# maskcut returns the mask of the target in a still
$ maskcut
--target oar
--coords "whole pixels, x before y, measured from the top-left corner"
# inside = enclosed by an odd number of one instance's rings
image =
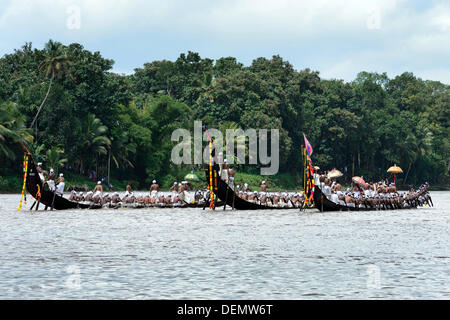
[[[234,212],[235,199],[235,195],[236,193],[233,189],[233,196],[232,209]]]
[[[37,184],[38,191],[36,201],[37,201],[36,210],[37,211],[40,204],[41,197],[41,193],[40,186],[41,185]]]
[[[54,197],[53,195],[53,200],[51,206],[51,210],[55,209],[54,208],[54,204],[56,193],[56,185],[55,187],[55,191],[53,191]]]
[[[295,206],[295,205],[292,200],[292,199],[289,198],[289,200],[291,203],[294,208]]]
[[[206,207],[209,203],[208,199],[204,197],[204,196],[203,194],[203,198],[205,202],[203,208],[204,211]]]
[[[227,209],[226,208],[227,203],[228,191],[228,187],[227,185],[226,192],[226,196],[223,210]]]
[[[30,208],[30,211],[33,210],[34,205],[36,204],[39,199],[40,201],[40,190],[39,185],[37,185],[38,191],[36,195],[36,198],[34,202]]]

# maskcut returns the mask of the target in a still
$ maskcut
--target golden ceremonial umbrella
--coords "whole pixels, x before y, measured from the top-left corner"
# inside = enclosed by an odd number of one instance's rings
[[[403,170],[395,164],[395,165],[390,167],[387,171],[387,172],[392,173],[393,173],[394,177],[394,185],[396,182],[396,174],[399,173],[403,173]]]
[[[387,172],[395,174],[399,173],[403,173],[403,170],[399,167],[395,165],[393,166],[391,166],[387,171]]]

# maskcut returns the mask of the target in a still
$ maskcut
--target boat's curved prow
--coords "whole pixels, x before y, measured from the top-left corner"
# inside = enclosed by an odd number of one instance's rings
[[[314,206],[321,211],[347,211],[351,209],[350,207],[337,204],[330,200],[326,197],[318,186],[315,186],[314,189],[313,200],[314,198]]]
[[[217,178],[217,188],[213,188],[215,194],[219,199],[223,201],[232,208],[239,210],[265,210],[288,209],[300,209],[295,207],[270,206],[248,201],[243,199],[239,197],[231,187],[224,181],[220,178],[219,171],[219,165],[215,164],[213,167],[213,177],[216,176]],[[206,166],[205,170],[206,178],[209,186],[209,180],[210,173],[209,166]]]
[[[42,204],[48,207],[52,207],[59,210],[65,209],[82,208],[93,208],[91,209],[101,208],[101,205],[97,205],[83,204],[71,201],[59,195],[54,194],[54,192],[47,190],[45,190],[43,182],[40,177],[35,164],[33,157],[24,145],[22,145],[28,157],[28,164],[26,186],[27,192],[31,194],[35,199],[39,198]]]

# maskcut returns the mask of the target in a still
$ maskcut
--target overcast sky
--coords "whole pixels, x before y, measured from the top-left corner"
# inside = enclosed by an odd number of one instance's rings
[[[115,61],[114,71],[127,74],[147,62],[163,59],[175,60],[181,52],[194,51],[199,52],[201,56],[216,59],[226,56],[234,56],[246,66],[254,59],[261,56],[268,57],[278,54],[292,63],[297,70],[307,68],[319,71],[323,78],[334,78],[352,81],[359,71],[387,72],[390,77],[409,71],[424,79],[439,80],[450,85],[450,1],[364,0],[327,1],[323,0],[306,1],[282,0],[169,0],[163,1],[139,0],[0,0],[0,56],[19,48],[26,42],[32,42],[34,47],[41,48],[50,38],[66,44],[78,42],[93,51],[100,51],[102,55]]]

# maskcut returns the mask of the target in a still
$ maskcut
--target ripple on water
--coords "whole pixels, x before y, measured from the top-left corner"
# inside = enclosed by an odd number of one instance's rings
[[[450,295],[448,267],[450,192],[437,192],[432,194],[435,207],[404,211],[322,213],[310,211],[300,213],[296,211],[211,211],[198,209],[175,210],[167,209],[134,210],[128,209],[85,211],[16,211],[18,195],[0,195],[1,234],[0,251],[0,298],[101,299],[349,299],[448,299]],[[69,286],[78,278],[79,289]],[[368,286],[373,279],[378,286]]]

